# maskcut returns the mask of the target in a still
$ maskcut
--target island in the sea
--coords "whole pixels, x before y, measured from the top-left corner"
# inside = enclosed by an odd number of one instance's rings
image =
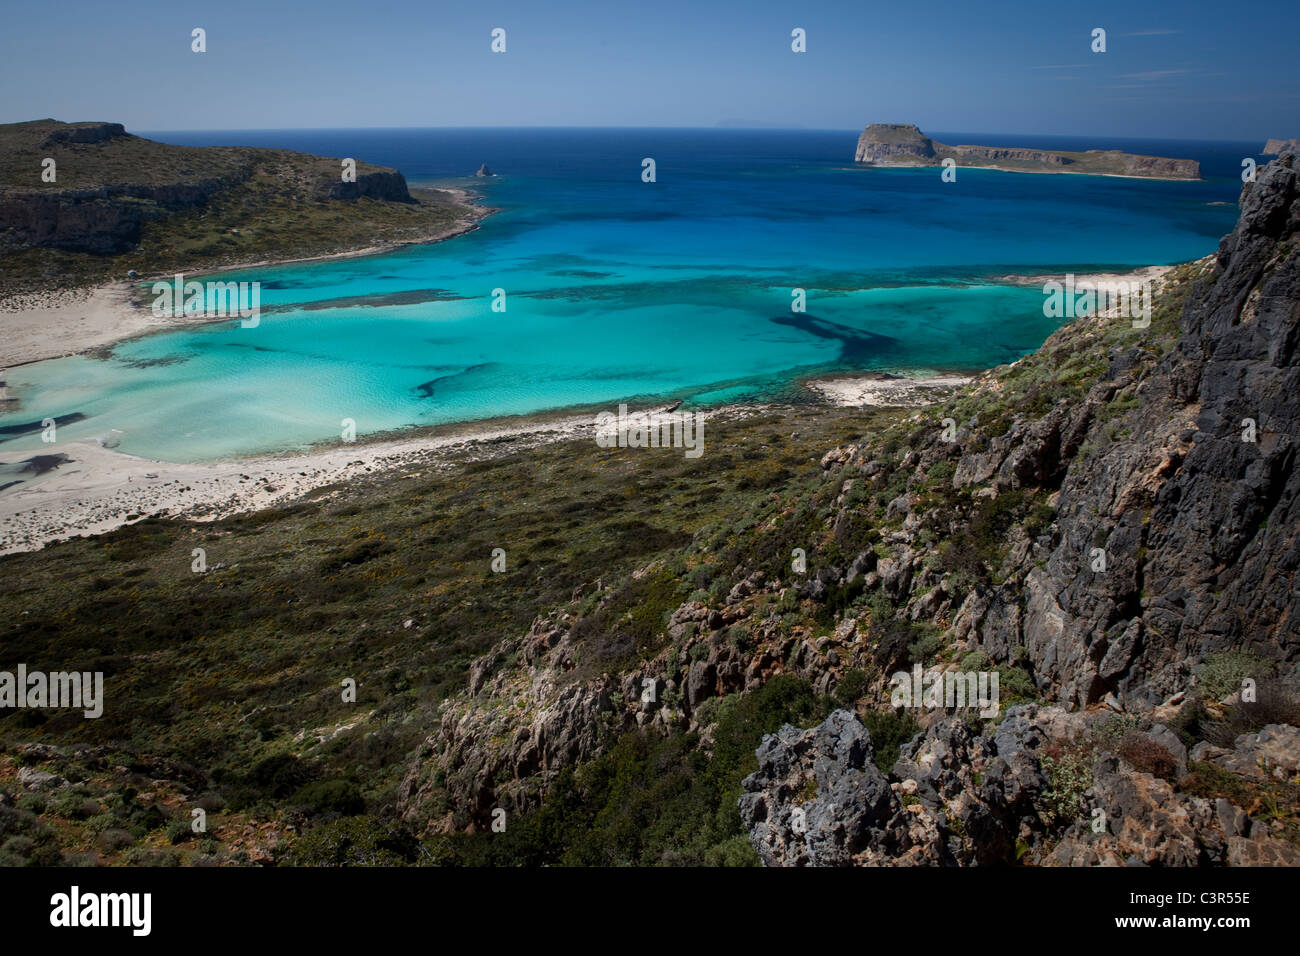
[[[1055,151],[1024,148],[969,145],[952,146],[935,141],[911,124],[870,124],[859,137],[855,159],[857,163],[873,166],[939,166],[948,158],[963,167],[976,167],[1018,172],[1070,173],[1164,179],[1197,180],[1201,178],[1199,163],[1194,160],[1140,155],[1111,150]]]
[[[1284,152],[1300,152],[1300,138],[1283,139],[1275,138],[1269,138],[1266,143],[1263,150],[1263,155],[1278,155]]]

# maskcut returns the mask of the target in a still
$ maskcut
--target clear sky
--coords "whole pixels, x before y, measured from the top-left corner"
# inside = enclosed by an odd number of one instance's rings
[[[318,0],[314,3],[267,0],[36,0],[6,4],[0,36],[0,123],[39,118],[120,121],[132,130],[435,126],[758,126],[854,129],[871,122],[912,122],[928,130],[1244,140],[1300,136],[1300,1],[1229,3],[1222,0],[1127,0],[1080,3],[1057,0],[792,0],[545,0],[442,2],[435,0]],[[207,53],[191,53],[191,29],[207,30]],[[807,53],[791,52],[791,29],[806,30]],[[492,54],[490,32],[505,28],[507,52]],[[1090,51],[1095,27],[1107,30],[1107,53]]]

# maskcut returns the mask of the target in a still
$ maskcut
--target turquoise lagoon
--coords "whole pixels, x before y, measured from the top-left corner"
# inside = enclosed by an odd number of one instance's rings
[[[1241,144],[1125,143],[1121,148],[1201,159],[1207,181],[1188,183],[960,170],[957,183],[942,183],[937,170],[852,169],[853,133],[819,131],[649,130],[530,130],[300,131],[153,135],[168,142],[280,146],[398,166],[414,181],[467,183],[457,178],[486,160],[501,175],[474,184],[497,212],[469,235],[380,255],[223,273],[221,281],[259,281],[263,314],[253,329],[232,320],[120,342],[106,353],[35,363],[8,371],[10,393],[22,406],[0,419],[0,449],[50,450],[26,424],[60,418],[59,441],[114,436],[123,452],[172,461],[206,460],[290,450],[339,439],[342,419],[354,419],[359,439],[393,430],[564,408],[673,398],[696,404],[799,398],[802,377],[847,371],[972,371],[1014,360],[1039,346],[1059,323],[1043,316],[1041,290],[995,282],[1006,273],[1109,269],[1185,261],[1209,253],[1234,220]],[[641,182],[642,158],[656,158],[657,183]],[[791,312],[793,288],[806,289],[806,313]],[[1078,148],[1077,142],[1047,140],[1023,144]],[[493,311],[494,289],[505,291],[505,311]]]

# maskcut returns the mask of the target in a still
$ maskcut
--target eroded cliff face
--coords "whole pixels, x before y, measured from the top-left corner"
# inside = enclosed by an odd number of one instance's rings
[[[889,707],[888,675],[917,661],[951,669],[970,655],[1023,673],[1039,703],[981,731],[932,713],[893,770],[872,767],[869,737],[846,716],[814,733],[793,730],[766,744],[741,809],[758,853],[769,863],[977,863],[1011,859],[1016,847],[1028,847],[1036,862],[1244,863],[1294,860],[1294,850],[1230,806],[1142,775],[1096,725],[1100,710],[1137,722],[1186,769],[1188,754],[1166,729],[1199,691],[1201,665],[1219,651],[1247,651],[1285,682],[1300,678],[1300,593],[1293,584],[1300,559],[1300,486],[1294,438],[1300,425],[1300,260],[1296,156],[1267,165],[1242,193],[1240,222],[1212,258],[1186,267],[1161,291],[1148,329],[1126,316],[1097,315],[1071,323],[1020,363],[985,374],[967,393],[823,455],[817,491],[800,486],[767,494],[725,553],[728,585],[707,600],[689,599],[669,614],[661,638],[633,668],[585,676],[580,664],[600,639],[575,606],[551,612],[474,664],[468,690],[445,704],[441,723],[412,762],[399,796],[399,811],[419,829],[451,831],[487,827],[493,806],[524,812],[541,801],[560,772],[601,754],[621,734],[699,732],[707,749],[713,698],[752,692],[781,674],[874,712]],[[1100,843],[1056,805],[1054,772],[1081,739],[1099,805],[1125,819]],[[1240,770],[1253,760],[1248,740],[1236,748],[1201,749],[1193,758]],[[701,538],[682,555],[686,562],[717,560],[716,544]],[[814,781],[824,807],[812,815],[798,798]],[[807,549],[807,568],[791,567],[791,547]],[[1177,804],[1178,826],[1159,808]],[[1281,723],[1268,739],[1295,733]]]
[[[252,169],[244,169],[224,178],[162,185],[125,184],[86,189],[35,191],[11,191],[0,193],[0,244],[12,248],[45,247],[107,255],[128,251],[139,243],[142,225],[149,219],[160,219],[170,213],[203,206],[214,196],[247,179]]]
[[[1228,866],[1300,865],[1300,848],[1280,837],[1264,815],[1253,818],[1227,799],[1196,795],[1176,786],[1187,777],[1189,752],[1163,723],[1118,736],[1116,719],[1026,704],[1012,709],[995,731],[977,732],[959,718],[940,720],[907,744],[888,776],[873,764],[874,744],[857,715],[841,709],[809,731],[789,726],[765,738],[758,751],[759,770],[744,780],[739,810],[761,862],[769,866],[966,866],[1029,862],[1057,866]],[[1300,769],[1300,729],[1271,724],[1259,732],[1241,735],[1233,749],[1198,747],[1193,757],[1267,788],[1294,777]],[[1061,783],[1062,766],[1081,780],[1076,791]]]
[[[1263,150],[1263,155],[1276,155],[1286,152],[1300,152],[1300,138],[1282,139],[1270,138],[1266,143]]]
[[[958,629],[970,629],[995,658],[1025,646],[1040,678],[1054,685],[1063,699],[1087,705],[1112,692],[1134,706],[1153,703],[1187,685],[1196,664],[1210,654],[1238,647],[1293,666],[1300,651],[1300,596],[1294,582],[1300,558],[1300,474],[1296,469],[1300,376],[1296,352],[1300,328],[1300,265],[1295,240],[1299,214],[1294,153],[1262,170],[1257,182],[1243,189],[1241,218],[1234,232],[1225,238],[1208,274],[1196,283],[1184,308],[1178,345],[1148,373],[1133,376],[1144,360],[1140,347],[1110,356],[1110,369],[1082,405],[1052,412],[1023,430],[1036,444],[1011,441],[1001,462],[980,462],[982,472],[996,464],[999,477],[1013,486],[1017,455],[1033,446],[1031,484],[1062,471],[1054,541],[1047,553],[1027,554],[1007,585],[985,600],[974,598],[958,615]],[[1080,455],[1080,446],[1099,447],[1103,437],[1094,417],[1102,399],[1122,390],[1138,402],[1131,412],[1109,425],[1114,436],[1099,454]],[[1105,573],[1091,571],[1091,551],[1100,546],[1107,556]]]
[[[0,167],[0,249],[48,248],[112,256],[132,250],[140,243],[144,223],[209,205],[258,175],[283,181],[287,188],[300,192],[302,201],[352,201],[363,197],[390,202],[414,203],[402,173],[361,163],[355,182],[341,182],[337,162],[280,150],[176,147],[127,134],[121,124],[101,123],[65,124],[49,120],[0,126],[0,140],[5,148]],[[46,183],[41,179],[44,159],[55,159],[56,180]]]
[[[919,159],[936,160],[936,150],[934,141],[923,135],[916,126],[908,124],[872,124],[860,135],[855,156],[855,162],[886,165],[900,158],[913,162]]]
[[[409,203],[415,202],[409,193],[407,183],[403,174],[397,171],[376,171],[378,172],[359,173],[355,182],[333,182],[322,188],[324,198],[349,201],[364,197],[385,201]]]
[[[950,158],[959,166],[997,166],[1014,170],[1070,172],[1176,179],[1200,179],[1199,163],[1191,160],[1130,154],[1119,151],[1090,150],[1080,153],[1061,152],[1020,148],[971,145],[948,145],[935,141],[910,124],[871,124],[860,134],[854,160],[862,164],[882,166],[937,165]]]

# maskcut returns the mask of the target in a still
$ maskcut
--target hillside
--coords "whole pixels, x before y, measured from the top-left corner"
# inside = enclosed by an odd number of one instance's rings
[[[409,190],[401,172],[358,161],[356,183],[342,183],[340,160],[281,150],[238,147],[182,147],[147,140],[127,133],[120,124],[41,121],[0,125],[0,252],[4,257],[0,295],[85,285],[125,277],[131,269],[145,276],[183,269],[193,271],[243,263],[324,255],[387,243],[436,238],[463,230],[484,212],[443,190]],[[55,182],[41,179],[46,159],[54,160]]]
[[[1212,258],[1182,267],[1158,297],[1150,328],[1099,316],[1065,326],[1037,352],[923,411],[778,407],[718,420],[702,459],[569,441],[433,470],[418,468],[324,491],[295,506],[207,524],[157,520],[0,559],[0,597],[13,612],[0,623],[0,665],[103,670],[110,702],[97,722],[61,711],[0,711],[0,855],[4,862],[595,864],[1300,864],[1300,588],[1300,483],[1295,442],[1300,363],[1300,192],[1295,154],[1283,155],[1243,189],[1240,221]],[[999,715],[890,709],[889,674],[916,665],[998,672]],[[210,833],[195,838],[186,827],[192,806],[209,810]],[[192,548],[204,547],[214,571],[190,573]],[[489,569],[494,547],[510,556],[503,574]],[[358,702],[343,702],[339,685],[356,679]],[[1244,677],[1256,682],[1257,700],[1242,699]]]
[[[1011,171],[1113,175],[1168,179],[1200,179],[1199,163],[1194,160],[1137,155],[1114,150],[1052,151],[1021,148],[968,145],[951,146],[935,141],[910,124],[871,124],[860,134],[855,155],[855,162],[876,166],[936,166],[951,158],[958,166],[992,168]]]

